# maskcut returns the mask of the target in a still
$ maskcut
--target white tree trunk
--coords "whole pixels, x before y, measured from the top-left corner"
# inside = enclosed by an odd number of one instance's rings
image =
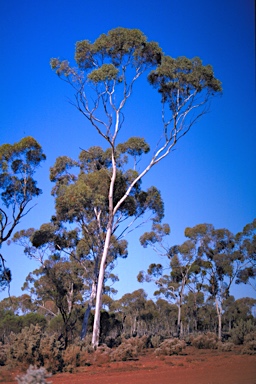
[[[94,320],[93,330],[92,343],[93,348],[97,348],[99,344],[100,328],[100,314],[102,302],[102,293],[105,273],[106,263],[112,232],[112,222],[111,222],[107,230],[106,236],[103,253],[100,265],[98,281],[96,297],[95,313]]]
[[[220,302],[219,304],[217,297],[215,297],[215,302],[216,308],[218,319],[218,338],[221,342],[222,330],[222,307]]]

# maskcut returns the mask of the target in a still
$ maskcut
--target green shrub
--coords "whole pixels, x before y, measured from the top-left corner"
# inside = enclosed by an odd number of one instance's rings
[[[256,331],[250,333],[244,337],[244,348],[242,349],[242,353],[244,354],[248,354],[252,355],[256,354]]]
[[[11,366],[15,366],[20,364],[27,365],[41,365],[41,358],[39,348],[40,350],[40,342],[42,337],[42,333],[41,328],[37,325],[31,325],[28,329],[28,327],[23,328],[19,334],[10,333],[10,341],[9,348],[7,352],[7,358],[8,362]]]
[[[111,355],[110,357],[111,361],[122,361],[133,360],[138,358],[138,347],[128,342],[123,342],[123,343],[113,350],[112,349]]]
[[[41,360],[45,368],[53,373],[60,372],[62,372],[64,365],[63,357],[62,357],[64,349],[64,341],[58,338],[57,334],[54,334],[50,336],[44,336],[41,341],[40,346],[40,352]]]
[[[20,334],[10,334],[10,343],[7,348],[7,359],[6,363],[11,366],[27,366],[32,365],[39,366],[43,366],[48,370],[54,373],[61,371],[64,365],[62,355],[64,348],[64,342],[58,339],[57,335],[46,336],[42,332],[41,328],[37,325],[36,326],[32,324],[29,328],[27,327],[23,328]]]
[[[153,347],[154,348],[158,348],[163,341],[163,337],[160,335],[152,335],[150,341],[151,339],[151,343]]]
[[[177,339],[178,338],[175,338],[171,339],[167,339],[161,343],[159,347],[155,350],[155,354],[158,356],[163,355],[170,356],[174,354],[180,354],[186,346],[186,345],[185,341]]]
[[[47,322],[46,317],[40,314],[31,312],[25,315],[21,316],[22,322],[22,326],[25,327],[29,327],[31,324],[35,325],[39,325],[43,331],[46,326]]]
[[[217,349],[218,347],[218,339],[216,334],[212,332],[208,332],[204,334],[200,334],[195,336],[191,336],[190,339],[191,345],[199,349]]]
[[[141,337],[132,337],[127,339],[123,339],[122,342],[122,343],[131,345],[132,346],[136,348],[137,348],[137,352],[141,353],[144,349],[146,349],[150,346],[151,346],[150,338],[147,336],[145,335]]]
[[[244,321],[245,320],[240,320],[234,327],[231,331],[230,334],[231,335],[230,339],[234,344],[239,345],[243,344],[246,336],[247,335],[251,333],[256,331],[256,327],[254,323],[250,320]]]
[[[42,384],[51,383],[50,381],[46,382],[45,378],[51,377],[51,374],[47,373],[47,371],[43,367],[39,369],[30,365],[30,366],[27,371],[26,374],[15,377],[18,382],[18,384]]]

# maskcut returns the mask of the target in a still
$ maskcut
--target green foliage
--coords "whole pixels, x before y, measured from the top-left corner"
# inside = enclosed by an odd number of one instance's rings
[[[185,57],[179,57],[175,59],[169,56],[164,56],[162,59],[161,65],[151,72],[148,77],[150,84],[159,89],[158,90],[162,96],[162,101],[168,103],[171,110],[174,114],[179,112],[179,111],[187,102],[191,103],[191,97],[201,92],[205,89],[208,93],[213,94],[221,91],[221,83],[214,76],[212,67],[209,65],[203,66],[200,58],[196,57],[191,60]]]
[[[40,164],[46,158],[42,151],[41,147],[33,137],[27,137],[12,145],[8,144],[0,145],[0,179],[1,197],[4,204],[7,208],[10,206],[18,206],[24,209],[27,204],[34,196],[38,196],[42,191],[36,187],[36,182],[33,178],[36,169]]]
[[[237,324],[235,324],[233,329],[231,330],[230,335],[231,335],[230,339],[234,344],[239,345],[243,344],[245,340],[246,335],[250,334],[251,332],[255,332],[256,328],[255,321],[249,320],[245,321],[241,319]]]
[[[118,71],[113,64],[104,64],[98,69],[93,70],[90,74],[88,74],[87,78],[96,84],[102,81],[118,80],[117,79]]]
[[[37,325],[31,325],[28,329],[28,327],[23,328],[20,333],[16,334],[12,333],[10,336],[10,347],[8,353],[8,363],[13,366],[13,365],[17,365],[21,364],[30,365],[40,364],[42,358],[40,352],[40,344],[42,336],[41,328]]]
[[[31,312],[23,316],[22,317],[22,327],[30,327],[31,324],[36,325],[37,325],[43,330],[45,329],[47,322],[45,316],[40,314]]]
[[[22,318],[16,315],[11,311],[1,311],[0,314],[0,339],[1,341],[5,341],[9,339],[9,335],[13,332],[14,333],[18,333],[21,331],[23,323]]]
[[[42,161],[46,158],[41,147],[33,137],[26,137],[16,143],[12,144],[4,144],[0,146],[0,193],[2,204],[0,207],[0,248],[3,243],[10,239],[14,229],[18,225],[20,221],[29,211],[29,208],[26,212],[26,207],[33,198],[38,196],[43,192],[37,187],[37,183],[33,177],[36,170]],[[0,289],[4,289],[11,283],[11,271],[5,265],[4,257],[0,253]]]

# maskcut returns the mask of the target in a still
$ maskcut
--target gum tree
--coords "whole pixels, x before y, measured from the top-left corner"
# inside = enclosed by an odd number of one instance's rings
[[[230,288],[235,281],[239,273],[243,266],[243,257],[238,248],[235,237],[230,231],[224,228],[222,229],[215,229],[213,225],[209,224],[201,224],[191,228],[186,228],[185,233],[188,238],[194,243],[197,248],[198,258],[197,262],[200,267],[205,278],[206,283],[205,285],[215,305],[218,321],[218,337],[221,341],[222,329],[222,325],[223,307],[224,303],[228,298],[230,294]]]
[[[31,137],[25,137],[18,142],[13,144],[4,144],[0,146],[0,189],[1,195],[0,218],[0,247],[10,239],[14,230],[20,222],[23,217],[33,208],[28,206],[33,198],[38,196],[43,192],[37,187],[37,183],[33,177],[36,170],[46,157],[37,141]],[[11,271],[5,267],[5,258],[0,254],[0,286],[5,287],[11,280]]]
[[[189,131],[191,127],[207,110],[207,103],[212,96],[221,91],[221,84],[214,76],[211,65],[203,66],[200,58],[188,59],[184,57],[174,58],[164,55],[157,42],[148,42],[146,37],[140,30],[134,29],[117,28],[101,35],[92,43],[87,40],[79,41],[76,45],[75,59],[77,67],[72,67],[68,61],[62,61],[56,58],[51,59],[51,66],[61,78],[71,85],[75,93],[73,104],[85,117],[110,147],[111,156],[110,181],[108,188],[108,217],[107,228],[104,239],[104,246],[100,262],[99,277],[97,284],[97,289],[95,315],[93,330],[92,344],[97,348],[99,341],[101,299],[105,270],[105,266],[113,232],[116,215],[119,209],[126,200],[135,186],[151,169],[171,152],[179,140]],[[126,191],[114,202],[114,195],[117,188],[117,149],[120,130],[124,127],[124,108],[133,91],[135,83],[143,74],[148,74],[148,81],[161,94],[162,112],[162,128],[159,132],[160,139],[155,150],[149,158],[148,164],[139,172],[132,177]],[[140,138],[133,138],[125,143],[125,151],[135,158],[135,168],[137,163],[136,158],[145,152],[144,147],[140,148]]]
[[[182,334],[182,307],[184,303],[184,299],[187,292],[191,292],[196,296],[202,287],[198,280],[198,276],[200,272],[200,268],[197,262],[197,250],[194,243],[188,239],[181,245],[177,245],[170,247],[164,244],[164,239],[170,232],[169,224],[158,224],[153,226],[152,231],[144,233],[140,239],[141,245],[146,248],[146,247],[151,246],[159,254],[163,257],[168,259],[169,264],[166,268],[163,264],[150,263],[147,273],[140,271],[137,278],[139,282],[148,281],[146,282],[154,281],[158,288],[154,293],[155,296],[163,296],[168,300],[173,301],[177,307],[178,311],[177,316],[177,334],[179,338]],[[164,273],[166,269],[169,273]]]
[[[243,229],[244,230],[236,235],[236,242],[238,245],[238,251],[242,257],[243,263],[243,268],[238,272],[236,283],[239,284],[241,283],[248,284],[256,291],[255,276],[256,278],[256,218],[251,223],[247,224]]]

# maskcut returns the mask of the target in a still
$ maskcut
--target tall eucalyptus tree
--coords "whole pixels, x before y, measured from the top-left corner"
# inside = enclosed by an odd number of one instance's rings
[[[61,78],[71,85],[75,93],[75,97],[73,103],[110,147],[110,173],[109,171],[107,229],[104,235],[104,245],[99,268],[99,276],[97,284],[96,305],[92,343],[97,348],[99,341],[101,300],[106,263],[113,233],[115,229],[115,220],[120,208],[128,198],[137,184],[151,169],[171,152],[179,140],[189,131],[192,126],[207,110],[207,104],[210,98],[221,91],[221,84],[214,76],[211,65],[203,66],[200,58],[188,59],[184,57],[174,58],[164,55],[157,42],[148,42],[146,36],[138,29],[117,28],[101,35],[92,43],[87,40],[79,41],[76,45],[75,59],[76,67],[71,66],[67,60],[62,61],[56,58],[51,59],[51,66]],[[148,81],[161,94],[162,112],[162,127],[159,131],[159,142],[144,168],[140,171],[132,174],[126,189],[116,200],[114,195],[118,189],[118,152],[117,148],[120,131],[124,126],[124,108],[133,92],[135,83],[143,74],[148,74]],[[134,138],[127,141],[123,147],[125,151],[136,159],[141,154],[149,152],[149,148],[140,145],[141,138]]]

